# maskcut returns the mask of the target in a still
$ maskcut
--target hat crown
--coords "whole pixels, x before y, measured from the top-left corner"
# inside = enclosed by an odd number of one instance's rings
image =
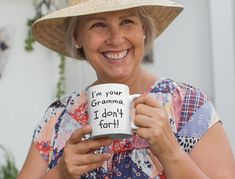
[[[71,6],[87,2],[88,2],[93,0],[69,0],[68,2],[69,6]],[[99,0],[96,2],[93,3],[102,2],[104,3],[109,2],[114,2],[121,3],[119,2],[124,3],[126,2],[124,1],[133,1],[134,2],[138,0],[111,0],[113,1],[109,0],[111,1],[107,0]],[[140,0],[138,1],[142,1],[144,0]]]

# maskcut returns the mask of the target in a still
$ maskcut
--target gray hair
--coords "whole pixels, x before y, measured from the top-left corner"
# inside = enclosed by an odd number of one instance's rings
[[[68,17],[65,21],[66,32],[65,37],[65,47],[68,52],[69,52],[70,56],[74,58],[78,58],[82,60],[85,60],[86,58],[83,48],[78,48],[76,42],[77,32],[77,28],[79,24],[78,19],[79,21],[79,17]],[[138,8],[141,21],[144,27],[145,32],[145,53],[144,55],[148,54],[152,48],[153,42],[155,38],[156,34],[156,29],[152,18],[149,16],[144,7],[140,7]]]

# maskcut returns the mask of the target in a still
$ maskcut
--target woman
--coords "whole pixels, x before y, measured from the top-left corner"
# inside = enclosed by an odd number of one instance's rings
[[[185,84],[178,83],[170,79],[157,77],[144,70],[141,66],[141,62],[145,53],[150,49],[153,39],[159,35],[182,10],[182,5],[166,0],[131,0],[127,1],[115,0],[92,0],[78,1],[74,0],[69,7],[50,14],[35,22],[32,28],[35,38],[48,48],[72,57],[87,60],[97,73],[97,80],[89,86],[112,82],[125,84],[129,86],[131,94],[138,93],[144,94],[135,100],[135,117],[134,122],[138,127],[131,138],[122,140],[113,140],[109,138],[89,139],[89,135],[92,129],[88,124],[86,91],[69,95],[54,102],[47,110],[44,117],[35,130],[34,137],[26,160],[19,174],[18,179],[37,178],[157,178],[227,178],[235,178],[235,167],[232,151],[220,121],[210,101],[201,90]]]

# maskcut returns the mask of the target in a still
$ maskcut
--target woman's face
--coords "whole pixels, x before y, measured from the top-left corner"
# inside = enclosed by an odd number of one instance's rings
[[[97,74],[98,80],[109,82],[121,81],[128,80],[138,74],[140,69],[140,65],[144,52],[144,31],[142,23],[140,19],[138,9],[129,9],[127,10],[95,14],[84,16],[79,19],[77,43],[83,47],[86,57],[95,70]]]

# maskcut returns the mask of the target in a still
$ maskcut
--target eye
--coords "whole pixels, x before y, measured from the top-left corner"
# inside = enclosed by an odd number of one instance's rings
[[[101,22],[97,22],[95,23],[91,26],[91,30],[93,28],[105,28],[107,26],[103,23]]]
[[[124,19],[121,23],[121,25],[126,25],[135,23],[131,20],[129,19]]]

